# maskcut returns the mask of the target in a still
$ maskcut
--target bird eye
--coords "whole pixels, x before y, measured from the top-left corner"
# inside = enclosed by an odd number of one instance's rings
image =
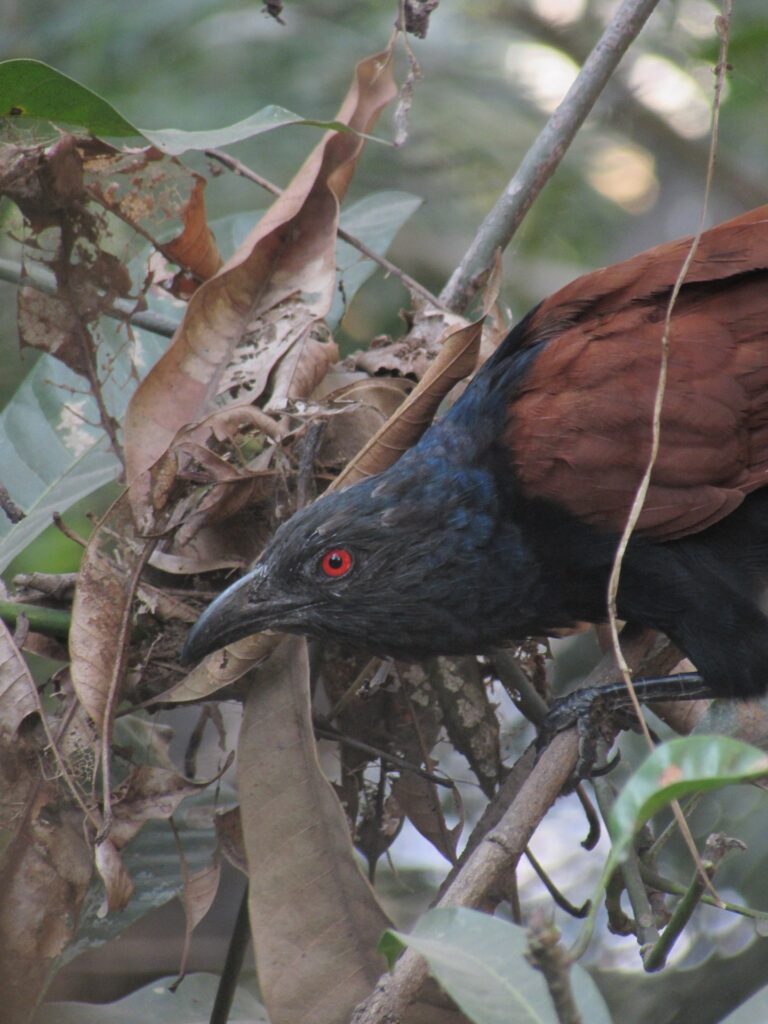
[[[346,575],[352,567],[353,562],[351,554],[348,550],[341,548],[334,548],[326,552],[321,559],[321,567],[326,576],[333,578],[340,578]]]

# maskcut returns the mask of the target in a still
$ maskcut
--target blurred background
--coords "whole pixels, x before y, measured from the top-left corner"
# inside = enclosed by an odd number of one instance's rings
[[[100,94],[135,124],[148,128],[205,129],[230,124],[274,103],[307,118],[332,119],[358,59],[385,47],[395,19],[396,4],[379,0],[288,0],[277,22],[255,4],[210,0],[155,0],[151,3],[84,0],[69,5],[44,0],[1,0],[0,59],[27,57],[47,62]],[[444,0],[432,15],[427,39],[409,39],[423,76],[415,87],[407,142],[400,149],[371,143],[358,167],[348,203],[382,189],[399,189],[423,200],[389,251],[391,260],[436,293],[440,291],[488,211],[570,83],[616,5],[602,0]],[[503,298],[514,318],[576,275],[696,229],[703,203],[719,8],[708,0],[662,0],[505,255]],[[721,116],[717,163],[710,208],[711,224],[768,200],[768,8],[763,0],[737,0],[731,34],[729,76]],[[183,931],[180,908],[173,904],[160,909],[61,978],[52,994],[65,998],[113,999],[144,979],[148,957],[158,973],[175,970]],[[672,981],[679,999],[697,991],[698,1021],[717,1020],[717,998],[705,988],[712,971],[697,969],[716,943],[722,956],[742,952],[716,982],[722,998],[758,974],[767,954],[749,926],[722,916],[700,918],[677,957],[689,967],[688,982]],[[397,280],[377,272],[356,296],[341,324],[342,350],[366,347],[377,334],[398,334],[408,295]],[[230,147],[229,152],[276,185],[284,186],[318,138],[318,129],[296,125]],[[588,894],[593,880],[574,851],[585,825],[577,809],[568,804],[540,830],[533,850],[556,873],[570,878],[569,896],[576,902]],[[208,177],[207,206],[212,223],[226,217],[248,228],[270,200],[253,184],[213,168],[202,154],[188,154],[183,161]],[[767,907],[764,835],[750,791],[728,801],[736,834],[754,833],[755,845],[721,881],[738,887],[738,898]],[[0,410],[38,356],[17,350],[14,286],[0,281]],[[229,885],[194,942],[192,967],[217,970],[237,903],[240,884],[233,870]],[[77,568],[78,549],[56,533],[49,533],[9,569],[60,571]],[[419,892],[418,873],[443,872],[428,845],[411,838],[401,849],[399,867],[410,870],[408,896]],[[638,964],[633,939],[599,949],[595,957],[605,967]],[[593,652],[587,640],[571,650],[571,677],[586,669]],[[701,831],[723,826],[723,805],[711,801],[702,813]],[[657,1007],[664,980],[641,979]],[[18,256],[12,236],[2,232],[0,256]],[[391,116],[384,114],[376,135],[392,138]],[[526,739],[510,725],[510,748]],[[632,1019],[647,1019],[638,995]],[[420,903],[418,894],[404,913],[413,917]],[[0,222],[6,223],[10,211],[0,204]],[[400,49],[401,79],[408,68]],[[397,878],[392,891],[404,900]],[[124,973],[115,972],[116,952]]]

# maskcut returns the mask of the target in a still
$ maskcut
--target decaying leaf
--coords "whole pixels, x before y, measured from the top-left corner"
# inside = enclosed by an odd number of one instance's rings
[[[238,641],[221,650],[212,653],[171,688],[156,696],[151,703],[182,703],[201,700],[241,679],[251,669],[257,667],[267,660],[284,638],[278,634],[258,634]]]
[[[186,972],[193,930],[209,911],[212,905],[219,887],[221,876],[221,861],[219,856],[214,856],[212,862],[198,871],[189,873],[185,860],[182,856],[182,874],[183,882],[180,897],[185,915],[185,933],[178,978],[173,985],[177,985],[183,978]]]
[[[127,495],[125,492],[109,509],[92,535],[84,552],[73,601],[70,645],[72,681],[79,700],[100,731],[107,729],[122,685],[130,633],[130,610],[140,573],[154,543],[136,537]]]
[[[357,134],[331,132],[317,145],[291,183],[268,210],[234,256],[192,296],[183,321],[164,357],[159,361],[134,394],[126,418],[126,457],[134,512],[142,530],[150,527],[154,520],[151,476],[147,473],[169,447],[179,429],[209,413],[214,397],[221,392],[229,366],[237,364],[252,388],[259,362],[267,367],[267,378],[294,344],[303,344],[330,307],[335,281],[334,251],[339,201],[346,190],[363,143]],[[391,54],[372,56],[358,65],[353,84],[336,119],[366,133],[395,91],[390,69]],[[236,348],[253,338],[259,343],[261,352],[240,362]],[[309,357],[313,364],[317,358],[314,346]],[[256,400],[260,395],[249,389],[249,396]],[[295,382],[296,368],[287,377]],[[171,392],[175,401],[166,401]]]
[[[355,381],[326,395],[323,400],[327,406],[341,409],[339,415],[329,417],[325,424],[317,454],[317,460],[321,465],[342,468],[358,453],[401,404],[412,387],[410,382],[402,379],[364,378]]]
[[[348,1024],[354,1006],[365,996],[384,968],[376,948],[386,917],[354,858],[346,818],[337,798],[319,766],[312,731],[305,641],[291,637],[284,640],[266,668],[256,672],[247,700],[238,753],[238,778],[244,839],[249,865],[250,914],[261,988],[271,1019],[316,1024]]]
[[[156,149],[119,151],[97,139],[64,135],[51,146],[5,146],[0,155],[0,190],[16,202],[27,218],[24,259],[52,270],[59,287],[56,296],[44,295],[30,287],[19,292],[19,331],[23,343],[49,352],[90,380],[97,362],[98,332],[90,340],[83,331],[95,331],[99,315],[112,309],[115,298],[130,298],[132,283],[125,266],[135,251],[137,238],[148,241],[201,280],[214,274],[222,262],[206,222],[203,196],[205,181]],[[167,242],[168,228],[180,221],[181,233]],[[132,236],[121,230],[118,221],[126,222],[133,230]]]
[[[221,852],[231,864],[247,876],[248,872],[239,806],[216,814],[214,818],[214,824]]]
[[[133,894],[134,886],[121,858],[116,845],[111,839],[107,837],[97,844],[95,850],[95,865],[105,889],[105,902],[99,912],[100,916],[104,916],[109,912],[117,912],[124,909]]]
[[[5,747],[0,764],[0,813],[4,830],[3,856],[0,860],[0,949],[0,988],[3,1020],[26,1021],[30,1018],[56,962],[74,938],[81,907],[92,875],[92,856],[83,832],[82,817],[55,779],[40,779],[40,760],[32,750],[16,742],[13,748]]]
[[[128,777],[113,794],[112,805],[113,819],[110,838],[118,850],[126,845],[148,820],[168,820],[184,799],[209,785],[210,781],[200,782],[187,779],[174,770],[147,765],[139,765],[133,767]]]
[[[476,658],[470,657],[437,658],[429,666],[430,684],[439,702],[445,727],[452,745],[466,757],[485,794],[490,797],[495,791],[501,779],[502,765],[500,746],[499,723],[489,698],[481,669]]]
[[[34,681],[24,658],[18,649],[10,631],[4,622],[0,621],[0,735],[9,743],[24,719],[29,715],[37,711],[38,701]]]
[[[404,772],[392,782],[392,795],[397,804],[415,827],[451,864],[456,864],[457,846],[463,827],[463,814],[453,828],[448,828],[436,785],[428,780],[413,773]],[[461,800],[458,791],[454,786],[452,790],[456,806],[461,809]]]
[[[482,329],[482,320],[450,332],[444,340],[439,353],[415,388],[394,414],[380,429],[357,456],[333,482],[332,489],[338,489],[364,478],[381,472],[390,465],[406,450],[411,447],[431,422],[440,403],[453,385],[473,371],[476,364]]]

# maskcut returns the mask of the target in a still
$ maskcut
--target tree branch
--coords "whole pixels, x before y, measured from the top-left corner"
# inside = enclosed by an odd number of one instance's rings
[[[624,0],[589,56],[565,97],[523,159],[517,171],[483,222],[461,262],[448,281],[440,296],[441,301],[456,311],[464,312],[474,298],[480,277],[492,264],[496,249],[506,248],[531,205],[556,169],[570,144],[631,43],[636,38],[659,0]]]
[[[179,324],[171,318],[146,310],[137,310],[132,302],[122,299],[114,299],[112,308],[101,311],[106,315],[121,322],[128,323],[162,336],[171,337]],[[0,279],[22,286],[27,286],[48,295],[56,296],[60,294],[60,288],[56,281],[54,274],[41,267],[24,268],[16,261],[0,258]]]
[[[529,747],[512,771],[468,842],[466,849],[435,905],[443,907],[465,906],[486,908],[499,902],[507,873],[514,869],[538,825],[570,779],[576,765],[578,754],[577,730],[571,728],[558,734],[533,766],[521,785],[518,766],[527,768],[534,759],[533,747]],[[358,1006],[352,1018],[352,1024],[379,1024],[400,1019],[427,977],[426,961],[409,948],[402,956],[391,973],[381,978],[370,997]],[[623,656],[634,666],[639,665],[655,642],[654,633],[646,630],[627,641]],[[616,678],[617,670],[613,655],[609,652],[590,675],[586,685],[596,685]]]

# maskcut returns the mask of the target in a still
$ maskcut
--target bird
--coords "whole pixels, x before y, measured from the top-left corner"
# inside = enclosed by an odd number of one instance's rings
[[[620,263],[585,274],[542,301],[513,327],[449,411],[388,469],[347,488],[323,495],[282,524],[255,565],[206,609],[189,633],[181,658],[188,664],[248,634],[270,629],[333,641],[378,655],[411,660],[438,655],[475,654],[608,618],[608,581],[622,531],[649,460],[665,320],[673,289],[691,247],[690,237],[656,246]],[[658,450],[645,501],[623,557],[617,595],[617,615],[628,623],[661,631],[691,660],[696,672],[649,682],[640,698],[757,697],[768,690],[768,243],[768,204],[702,232],[672,311]]]

